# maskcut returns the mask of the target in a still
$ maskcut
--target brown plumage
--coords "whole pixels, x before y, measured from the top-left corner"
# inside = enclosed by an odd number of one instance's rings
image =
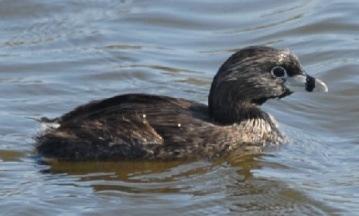
[[[167,160],[176,159],[221,156],[235,149],[241,154],[248,154],[261,152],[268,143],[280,143],[283,139],[272,118],[260,109],[259,105],[271,98],[280,98],[290,94],[291,90],[286,84],[290,78],[306,77],[302,84],[304,89],[311,91],[319,86],[319,89],[326,90],[325,84],[305,74],[295,56],[287,50],[282,50],[266,47],[249,47],[239,51],[233,55],[222,65],[213,81],[209,97],[209,106],[184,99],[180,99],[163,96],[140,94],[130,94],[117,96],[81,106],[61,117],[50,120],[45,118],[43,123],[50,126],[37,137],[37,150],[42,156],[64,160],[111,160],[134,159],[163,159]]]

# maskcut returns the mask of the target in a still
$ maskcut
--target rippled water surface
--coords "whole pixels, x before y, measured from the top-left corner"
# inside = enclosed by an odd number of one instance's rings
[[[181,1],[157,0],[103,0],[80,0],[50,1],[45,0],[0,0],[0,215],[359,215],[359,134],[359,57],[359,2],[352,0],[337,1],[311,0],[289,1],[185,0]],[[128,162],[54,163],[50,165],[38,163],[34,150],[33,136],[39,131],[39,125],[32,119],[42,116],[55,117],[87,101],[129,92],[143,92],[182,97],[206,103],[211,79],[221,63],[234,51],[242,47],[257,44],[292,49],[300,58],[307,72],[326,81],[330,90],[328,94],[296,94],[283,100],[267,103],[264,109],[274,115],[289,138],[291,143],[259,157],[238,160],[235,156],[216,161]]]

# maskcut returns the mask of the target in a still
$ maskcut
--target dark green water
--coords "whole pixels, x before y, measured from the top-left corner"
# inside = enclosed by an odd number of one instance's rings
[[[359,3],[353,0],[334,1],[314,0],[286,1],[186,0],[182,1],[80,0],[53,1],[39,0],[0,0],[0,215],[359,215],[359,135],[359,21]],[[211,81],[220,64],[235,50],[245,46],[259,44],[292,49],[300,58],[307,72],[324,80],[329,86],[329,94],[297,94],[280,101],[272,101],[263,108],[276,117],[282,129],[290,139],[290,143],[263,156],[239,161],[234,156],[218,161],[171,162],[71,163],[39,164],[34,157],[34,142],[32,138],[39,130],[39,125],[29,118],[44,116],[55,117],[87,101],[129,92],[142,92],[168,95],[206,102]]]

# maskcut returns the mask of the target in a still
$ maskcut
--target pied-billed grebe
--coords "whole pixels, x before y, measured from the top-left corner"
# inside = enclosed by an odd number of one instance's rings
[[[316,91],[327,92],[327,87],[323,82],[308,75],[304,72],[296,56],[288,50],[275,49],[269,47],[255,46],[242,49],[231,56],[220,68],[213,80],[209,95],[208,106],[190,100],[161,96],[141,94],[131,94],[121,95],[99,101],[95,101],[79,107],[63,116],[50,120],[43,117],[43,123],[49,125],[47,129],[37,137],[37,150],[42,156],[64,160],[110,160],[133,159],[177,159],[199,157],[211,157],[220,156],[235,149],[240,153],[258,153],[268,144],[272,143],[277,144],[284,140],[271,116],[258,107],[268,99],[284,97],[297,90]]]

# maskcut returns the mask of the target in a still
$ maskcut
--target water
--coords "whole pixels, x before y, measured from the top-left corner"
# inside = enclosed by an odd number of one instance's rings
[[[359,57],[358,15],[359,5],[355,0],[338,1],[311,0],[289,1],[270,0],[266,1],[205,0],[163,1],[68,0],[64,1],[29,0],[25,1],[1,0],[0,5],[0,193],[0,215],[239,215],[359,215],[358,123],[359,117]],[[129,92],[144,92],[168,95],[206,102],[211,79],[221,63],[236,49],[256,43],[291,49],[299,56],[308,73],[323,79],[329,86],[329,94],[296,94],[284,100],[270,102],[263,108],[273,114],[291,141],[286,145],[263,156],[241,160],[231,157],[218,161],[171,162],[71,163],[39,164],[34,156],[34,142],[32,138],[38,131],[39,125],[31,119],[42,116],[55,117],[87,101]]]

